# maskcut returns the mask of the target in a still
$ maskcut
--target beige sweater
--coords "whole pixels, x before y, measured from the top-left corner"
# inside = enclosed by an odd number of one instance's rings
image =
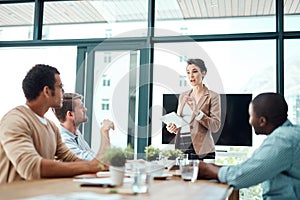
[[[72,161],[78,158],[67,148],[67,146],[62,142],[59,130],[54,123],[47,119],[47,125],[43,124],[32,111],[24,106],[18,106],[7,113],[2,119],[0,123],[0,184],[20,180],[41,179],[41,162],[42,158],[49,159],[54,159],[56,156],[58,160],[66,161]]]

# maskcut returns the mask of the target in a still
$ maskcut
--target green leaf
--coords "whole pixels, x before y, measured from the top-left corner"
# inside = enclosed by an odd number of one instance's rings
[[[147,147],[145,147],[146,159],[146,160],[150,161],[158,159],[161,151],[160,150],[159,148],[155,148],[151,145]]]
[[[120,167],[125,166],[126,161],[126,157],[125,153],[122,148],[118,147],[109,147],[105,152],[103,157],[105,162],[108,162],[110,165]]]

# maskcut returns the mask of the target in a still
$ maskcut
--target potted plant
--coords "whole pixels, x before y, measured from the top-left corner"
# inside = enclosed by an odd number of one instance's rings
[[[169,149],[171,150],[166,150],[162,152],[162,156],[165,158],[166,158],[164,162],[165,167],[170,170],[173,169],[179,169],[179,166],[177,164],[177,159],[183,159],[183,155],[184,155],[182,151],[178,149]]]
[[[151,145],[146,147],[145,146],[146,159],[147,161],[151,161],[159,159],[160,154],[161,152],[159,148],[156,148]]]
[[[176,160],[176,158],[183,158],[183,153],[182,151],[178,149],[173,149],[175,150],[169,149],[171,150],[166,150],[162,152],[162,155],[167,158],[169,159],[167,160]]]
[[[129,160],[133,160],[134,158],[134,150],[129,143],[126,148],[124,150],[126,159]]]
[[[111,184],[114,185],[122,185],[123,183],[125,171],[126,156],[124,151],[122,148],[118,147],[110,147],[105,151],[104,156],[104,161],[108,163],[109,165],[109,169],[112,182]]]

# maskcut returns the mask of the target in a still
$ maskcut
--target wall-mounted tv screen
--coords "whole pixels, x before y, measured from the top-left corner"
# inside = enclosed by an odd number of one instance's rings
[[[252,129],[249,123],[249,115],[248,110],[249,104],[252,99],[252,94],[220,94],[221,100],[221,118],[222,126],[218,132],[212,134],[216,145],[231,146],[252,146]],[[163,115],[177,110],[178,100],[179,94],[163,94]],[[162,144],[174,144],[175,135],[170,133],[166,130],[166,126],[167,125],[163,124],[162,131]]]

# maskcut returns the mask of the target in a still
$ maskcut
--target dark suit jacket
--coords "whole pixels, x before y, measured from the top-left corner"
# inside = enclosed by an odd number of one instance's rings
[[[205,86],[204,87],[205,91],[203,96],[199,100],[197,104],[197,109],[202,111],[205,115],[198,121],[194,118],[197,116],[193,113],[190,123],[190,127],[191,137],[194,148],[197,155],[207,154],[208,153],[215,152],[215,145],[211,134],[218,131],[221,125],[221,108],[220,95],[210,90]],[[185,95],[191,95],[192,89],[183,93],[179,97],[179,101],[177,111],[178,115],[182,116],[183,106],[184,108],[185,103],[183,99]],[[175,140],[178,140],[178,133]]]

